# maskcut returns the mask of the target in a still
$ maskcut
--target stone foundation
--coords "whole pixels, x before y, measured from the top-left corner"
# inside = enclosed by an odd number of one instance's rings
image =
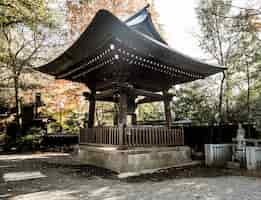
[[[117,148],[107,147],[97,147],[85,145],[80,145],[79,154],[78,154],[80,162],[84,164],[92,165],[108,169],[118,173],[139,172],[146,170],[150,170],[171,167],[185,163],[191,162],[191,150],[188,146],[168,147],[163,147],[141,148],[136,148],[125,150],[118,150]]]

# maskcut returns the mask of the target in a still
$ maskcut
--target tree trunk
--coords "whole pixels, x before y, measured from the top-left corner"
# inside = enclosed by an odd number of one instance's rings
[[[17,76],[15,76],[14,78],[14,82],[15,98],[15,102],[16,118],[16,123],[19,130],[21,128],[20,117],[21,117],[20,115],[19,100],[19,80]]]
[[[250,76],[249,69],[249,65],[250,64],[246,63],[247,77],[247,118],[248,122],[250,118]]]

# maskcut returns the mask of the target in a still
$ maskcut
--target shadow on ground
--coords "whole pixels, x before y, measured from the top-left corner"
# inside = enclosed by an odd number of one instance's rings
[[[250,196],[253,200],[258,199],[261,195],[261,180],[255,177],[261,174],[251,174],[244,171],[237,171],[222,169],[218,169],[199,167],[194,168],[178,169],[173,168],[159,171],[156,173],[143,175],[122,179],[118,179],[116,174],[108,170],[90,166],[83,166],[75,163],[69,154],[29,154],[27,155],[10,155],[0,156],[0,199],[23,200],[23,199],[44,200],[64,200],[87,199],[104,199],[111,200],[126,199],[130,200],[139,199],[162,199],[164,200],[176,198],[174,199],[209,199],[214,200],[225,199],[225,193],[229,194],[231,200],[238,199],[243,199]],[[6,182],[3,178],[5,174],[14,172],[25,172],[38,174],[40,173],[45,176],[28,179],[21,178],[17,181],[10,181]],[[253,176],[252,178],[241,176]]]

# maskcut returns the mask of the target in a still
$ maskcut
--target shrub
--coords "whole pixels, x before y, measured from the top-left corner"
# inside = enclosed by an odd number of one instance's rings
[[[84,117],[84,116],[77,114],[79,113],[72,112],[65,121],[63,125],[63,129],[65,134],[78,134],[80,130],[80,127],[83,127]]]
[[[5,133],[1,133],[0,131],[0,145],[5,143],[6,139],[7,139],[7,135]]]
[[[31,151],[40,150],[41,146],[42,138],[43,140],[42,135],[38,134],[30,134],[26,135],[22,137],[18,140],[18,150],[23,151]]]
[[[21,151],[33,151],[38,150],[41,148],[41,144],[43,139],[43,136],[45,132],[45,130],[44,130],[39,127],[31,127],[26,133],[24,136],[20,137],[17,141],[17,149]]]
[[[61,131],[61,127],[60,123],[56,122],[52,122],[48,124],[47,127],[48,130],[47,131],[48,133],[52,133],[56,134],[60,132]]]

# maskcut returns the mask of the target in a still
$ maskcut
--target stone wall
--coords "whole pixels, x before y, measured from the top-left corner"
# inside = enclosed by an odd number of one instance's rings
[[[93,147],[85,145],[80,145],[79,158],[82,163],[96,166],[106,168],[119,173],[134,172],[140,172],[144,170],[148,170],[164,168],[171,167],[185,163],[190,162],[191,160],[191,152],[190,148],[186,146],[174,147],[164,147],[142,148],[137,148],[125,150],[117,150],[116,148],[104,147]]]

